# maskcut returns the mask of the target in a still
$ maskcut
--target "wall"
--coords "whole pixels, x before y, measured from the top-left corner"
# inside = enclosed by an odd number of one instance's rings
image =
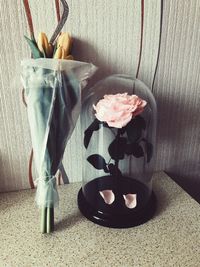
[[[200,96],[198,89],[200,84],[199,75],[199,65],[200,48],[199,44],[200,32],[198,22],[200,18],[200,2],[196,0],[168,0],[164,1],[162,34],[160,56],[154,89],[154,93],[158,104],[159,117],[158,122],[158,139],[157,170],[165,170],[184,187],[195,196],[198,197],[197,185],[200,184],[200,118],[198,114],[198,107]],[[0,191],[6,191],[29,187],[27,173],[27,167],[31,144],[26,111],[21,100],[21,88],[19,74],[20,59],[29,57],[30,52],[24,40],[23,34],[28,34],[28,30],[22,2],[18,0],[0,1],[0,38],[1,42],[0,55],[1,62],[0,73]],[[101,78],[112,73],[121,73],[128,74],[134,77],[137,69],[140,41],[140,23],[141,1],[119,0],[73,0],[68,1],[70,8],[70,15],[64,30],[71,32],[74,38],[74,53],[77,60],[91,61],[100,68],[95,78]],[[145,0],[144,37],[141,65],[139,77],[151,88],[158,51],[160,23],[160,0]],[[39,31],[44,31],[50,36],[56,24],[56,19],[54,7],[54,1],[44,0],[29,0],[32,13],[36,36]],[[72,182],[81,179],[80,123],[79,122],[68,146],[64,158],[64,165]],[[77,169],[77,161],[80,165]]]

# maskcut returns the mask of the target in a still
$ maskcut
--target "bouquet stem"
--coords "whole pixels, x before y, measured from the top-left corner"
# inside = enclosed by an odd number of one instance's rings
[[[52,207],[45,207],[41,209],[41,232],[44,233],[49,233],[54,231],[54,208]]]
[[[47,222],[47,227],[46,232],[49,233],[54,231],[54,208],[52,207],[48,207],[47,210],[47,219],[46,224]]]
[[[41,231],[42,233],[46,233],[46,209],[48,208],[45,207],[41,209]]]

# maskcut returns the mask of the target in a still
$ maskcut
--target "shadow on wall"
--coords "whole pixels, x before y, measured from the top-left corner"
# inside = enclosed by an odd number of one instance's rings
[[[24,188],[24,187],[21,180],[21,173],[19,155],[14,154],[14,151],[12,154],[10,159],[6,154],[1,151],[0,152],[0,193],[3,192],[10,192],[18,190]],[[27,178],[26,178],[27,180],[29,179]]]
[[[117,68],[116,68],[112,64],[112,66],[107,64],[106,59],[103,54],[98,53],[92,45],[86,41],[81,40],[76,38],[73,38],[73,44],[72,53],[76,61],[77,60],[86,62],[90,62],[92,63],[99,68],[96,73],[89,82],[88,87],[84,90],[86,90],[91,87],[98,81],[112,74],[117,73],[118,73]]]
[[[199,144],[200,134],[198,137],[198,127],[197,123],[199,119],[198,111],[196,107],[189,103],[185,104],[180,96],[175,97],[166,95],[166,97],[157,95],[156,99],[158,106],[158,131],[157,164],[157,169],[161,170],[165,170],[168,175],[173,179],[196,200],[200,203],[200,195],[199,191],[200,185],[200,161],[198,147],[195,148],[195,144]]]
[[[4,164],[3,163],[3,156],[0,150],[0,192],[1,192],[5,191],[3,190],[4,188],[3,173]],[[9,171],[9,168],[8,169]]]
[[[189,194],[199,203],[200,203],[200,189],[199,191],[200,185],[200,161],[196,162],[192,161],[187,160],[189,161],[184,161],[177,166],[177,165],[172,166],[169,171],[166,172],[167,174]],[[177,168],[182,169],[188,168],[190,172],[186,173],[177,173]]]
[[[11,169],[9,165],[8,159],[7,158],[5,154],[4,156],[0,150],[0,192],[5,192],[5,188],[6,180],[4,179],[9,179],[9,177],[12,177]],[[4,173],[5,175],[5,169],[6,171],[6,177],[5,177]]]
[[[183,145],[187,145],[182,143],[187,137],[188,139],[187,146],[191,139],[191,135],[192,131],[196,131],[197,127],[196,121],[198,120],[198,110],[192,105],[186,104],[181,103],[181,100],[173,96],[169,97],[168,95],[160,97],[160,96],[155,94],[155,96],[158,108],[158,138],[163,139],[159,141],[170,143],[169,144],[174,147],[174,145],[179,146],[183,149]]]

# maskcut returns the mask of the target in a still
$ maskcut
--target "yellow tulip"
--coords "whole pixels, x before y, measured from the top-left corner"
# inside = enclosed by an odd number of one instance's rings
[[[57,47],[62,47],[64,51],[66,57],[67,56],[69,55],[72,43],[72,39],[70,35],[68,34],[70,33],[61,33],[59,37],[58,38],[57,43]]]
[[[54,53],[54,58],[57,59],[61,59],[62,57],[63,51],[62,53],[62,48],[60,47],[59,46],[56,50],[55,55]]]
[[[45,33],[41,32],[40,34],[39,32],[38,41],[38,47],[41,52],[45,54],[46,57],[52,57],[53,52],[53,48],[51,44],[48,41],[48,39]]]
[[[73,56],[71,55],[69,55],[65,58],[68,60],[74,60]]]
[[[54,53],[54,58],[57,59],[62,59],[73,60],[73,56],[71,55],[66,55],[65,51],[60,45],[56,50],[55,55]]]

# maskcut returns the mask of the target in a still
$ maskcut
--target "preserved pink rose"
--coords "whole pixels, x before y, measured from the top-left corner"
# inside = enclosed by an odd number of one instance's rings
[[[95,116],[99,121],[106,122],[110,127],[121,128],[127,125],[131,120],[133,118],[137,115],[143,112],[145,105],[146,107],[147,101],[143,100],[136,95],[128,95],[127,93],[119,94],[121,93],[117,94],[105,95],[103,99],[101,99],[96,105],[93,105],[93,107],[96,112]]]

